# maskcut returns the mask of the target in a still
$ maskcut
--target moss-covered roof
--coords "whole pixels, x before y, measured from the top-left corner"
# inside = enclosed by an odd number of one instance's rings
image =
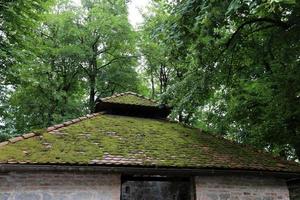
[[[112,96],[104,98],[101,99],[102,102],[114,103],[121,104],[135,105],[144,106],[158,106],[159,104],[153,100],[138,94],[131,92],[126,92],[124,93],[116,94]]]
[[[46,131],[40,135],[28,134],[18,138],[13,139],[8,143],[0,145],[0,163],[21,163],[86,165],[90,164],[97,165],[122,166],[161,167],[192,168],[210,168],[233,169],[261,170],[295,172],[300,172],[300,167],[297,163],[285,161],[273,157],[267,153],[259,152],[251,148],[240,145],[221,138],[218,138],[194,128],[189,128],[177,123],[160,120],[101,114],[99,115],[85,117],[51,127]]]

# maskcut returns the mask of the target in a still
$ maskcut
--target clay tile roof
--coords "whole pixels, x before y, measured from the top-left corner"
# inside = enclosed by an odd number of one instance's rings
[[[201,169],[205,168],[220,169],[232,169],[261,170],[277,172],[295,172],[300,173],[300,166],[298,163],[286,161],[279,158],[274,158],[270,154],[253,149],[253,148],[234,143],[224,139],[215,137],[210,134],[202,132],[197,129],[187,127],[180,124],[163,120],[139,118],[114,115],[102,114],[98,113],[66,122],[55,126],[49,127],[43,134],[28,133],[8,141],[0,143],[0,165],[8,163],[31,164],[91,165],[108,166],[172,167],[173,168],[192,168]]]
[[[124,93],[116,94],[112,96],[99,99],[103,102],[111,103],[124,104],[134,105],[149,106],[156,106],[160,105],[155,101],[151,99],[135,93],[133,92],[126,92]]]

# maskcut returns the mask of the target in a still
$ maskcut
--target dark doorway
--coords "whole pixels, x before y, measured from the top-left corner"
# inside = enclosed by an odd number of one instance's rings
[[[121,200],[191,200],[192,188],[192,184],[190,178],[158,177],[139,177],[126,176],[122,177]]]

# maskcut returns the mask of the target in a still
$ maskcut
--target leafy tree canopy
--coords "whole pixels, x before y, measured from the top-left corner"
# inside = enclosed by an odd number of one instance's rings
[[[12,27],[18,27],[20,22],[25,27],[20,26],[20,32],[15,33],[16,37],[9,41],[15,54],[11,56],[10,74],[1,73],[8,81],[3,84],[3,92],[5,97],[1,103],[2,135],[23,133],[25,131],[42,128],[93,111],[96,99],[117,92],[123,92],[130,90],[138,92],[140,83],[136,69],[137,63],[135,43],[135,33],[128,21],[125,1],[94,1],[86,0],[79,6],[74,5],[71,1],[58,1],[47,7],[41,7],[41,13],[35,18],[26,12],[28,8],[32,14],[36,14],[37,6],[43,6],[42,2],[28,3],[28,7],[22,7],[25,2],[20,1],[20,13],[27,13],[30,20],[25,19],[21,21],[11,21]],[[11,29],[4,27],[8,34],[13,34]],[[22,31],[26,28],[31,32]],[[5,12],[5,18],[9,16]],[[35,24],[30,24],[34,20]]]
[[[192,124],[217,133],[240,142],[249,143],[287,157],[300,156],[299,132],[300,116],[300,90],[299,85],[300,69],[299,64],[300,48],[300,15],[300,2],[291,0],[273,1],[241,1],[237,0],[225,1],[187,0],[175,2],[157,1],[152,6],[157,9],[150,15],[142,29],[146,30],[155,22],[159,24],[146,33],[144,37],[151,35],[154,44],[169,49],[162,54],[169,71],[179,71],[170,78],[177,80],[169,83],[163,97],[169,100],[174,107],[173,116],[186,123]],[[153,44],[143,43],[147,46],[145,50],[153,48]],[[152,50],[153,55],[158,55],[156,50]],[[151,63],[151,57],[146,60]],[[159,16],[164,12],[163,18]]]

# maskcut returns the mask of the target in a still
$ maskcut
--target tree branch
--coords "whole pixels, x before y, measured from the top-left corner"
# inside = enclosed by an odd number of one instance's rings
[[[275,26],[280,27],[284,29],[288,29],[291,25],[288,24],[279,20],[275,20],[270,18],[256,18],[258,19],[253,19],[245,22],[240,25],[237,29],[232,35],[226,44],[226,49],[227,47],[228,49],[232,42],[235,38],[242,30],[245,26],[261,22],[268,23],[270,23],[274,25]]]
[[[129,59],[137,56],[119,56],[121,57],[116,57],[111,60],[108,62],[104,64],[97,68],[97,70],[98,70],[107,66],[113,63],[114,62],[116,62],[118,60],[125,59]]]

